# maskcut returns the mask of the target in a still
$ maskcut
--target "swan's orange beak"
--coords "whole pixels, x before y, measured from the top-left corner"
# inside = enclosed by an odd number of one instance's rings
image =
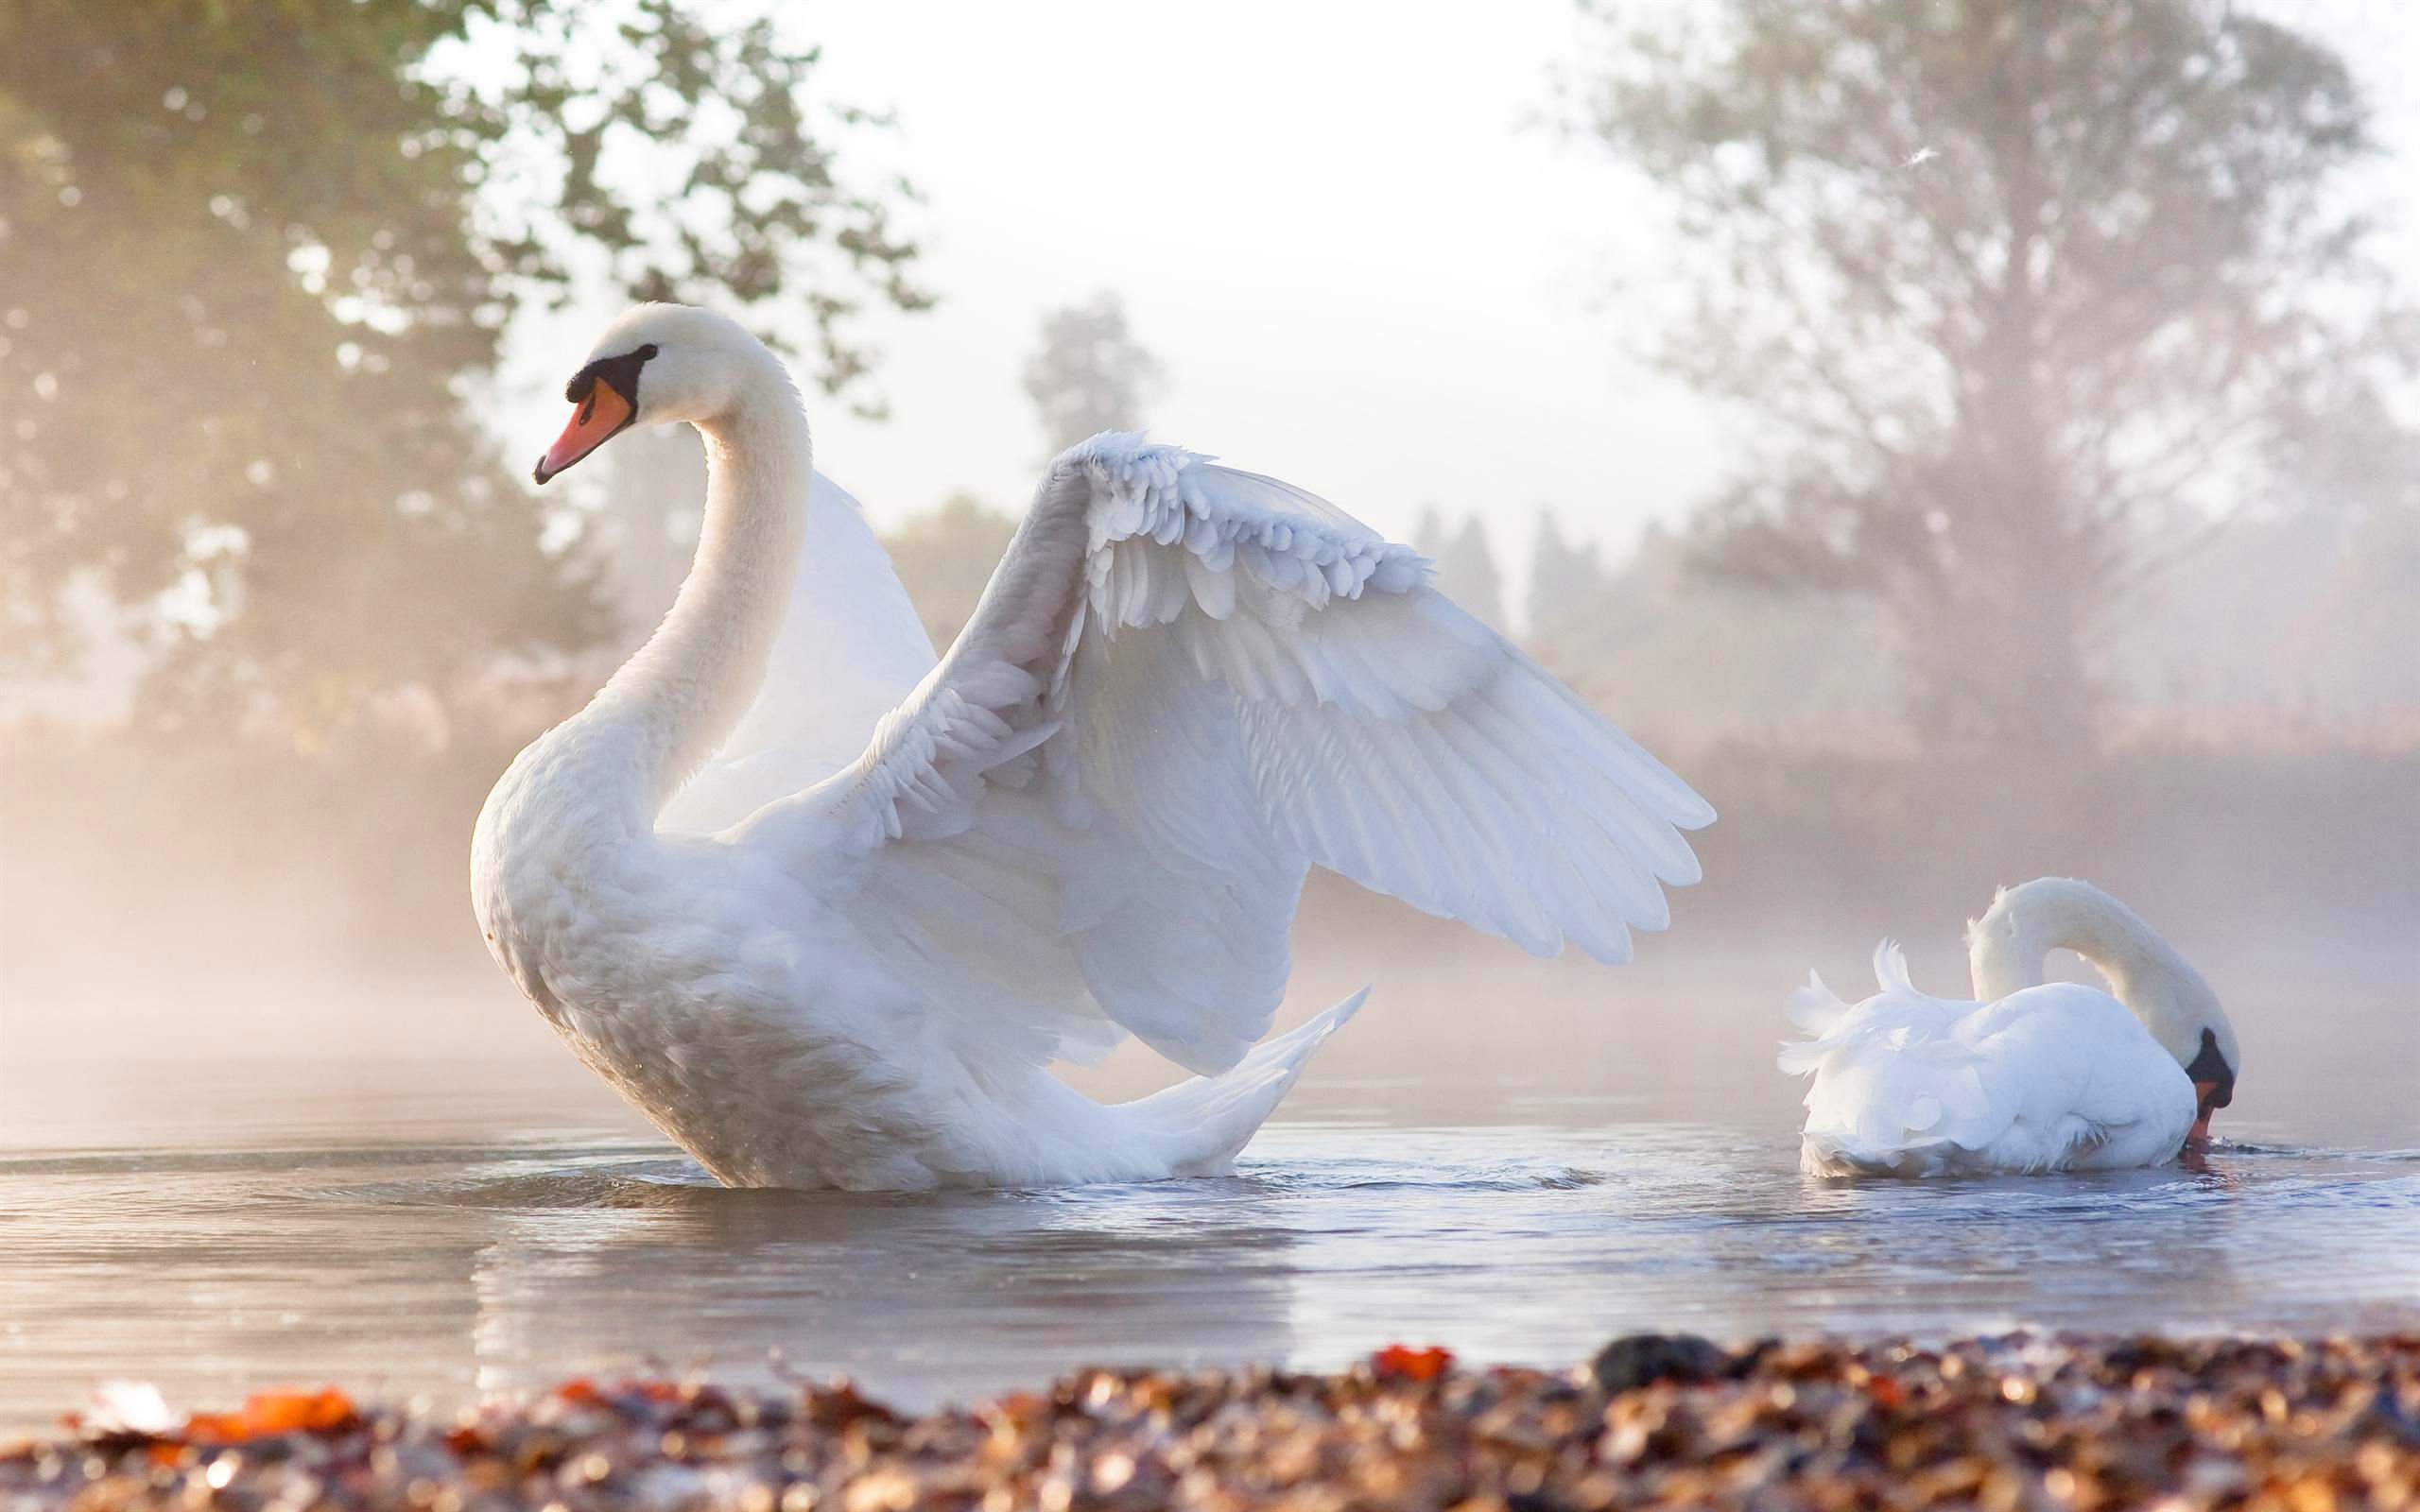
[[[583,458],[629,424],[633,415],[633,404],[602,377],[594,378],[585,397],[579,402],[562,434],[538,462],[532,475],[541,486]]]
[[[2210,1139],[2210,1123],[2217,1105],[2214,1099],[2221,1084],[2214,1082],[2195,1082],[2198,1116],[2187,1136],[2188,1143],[2206,1143]]]

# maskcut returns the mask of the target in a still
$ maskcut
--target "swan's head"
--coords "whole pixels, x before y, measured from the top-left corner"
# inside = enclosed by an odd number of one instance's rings
[[[713,312],[680,304],[651,303],[635,306],[612,323],[566,385],[564,397],[576,407],[562,433],[538,462],[532,476],[543,485],[628,428],[669,422],[711,423],[748,398],[770,390],[795,404],[795,389],[777,357],[739,323]]]
[[[2125,904],[2089,884],[2067,878],[2043,878],[1999,891],[1989,912],[1967,926],[1973,988],[1979,1000],[1993,1001],[2042,981],[2043,959],[2052,949],[2069,948],[2092,963],[2108,979],[2112,990],[2184,1069],[2195,1087],[2198,1114],[2192,1136],[2206,1140],[2212,1114],[2231,1104],[2241,1061],[2237,1036],[2217,996],[2201,974]]]

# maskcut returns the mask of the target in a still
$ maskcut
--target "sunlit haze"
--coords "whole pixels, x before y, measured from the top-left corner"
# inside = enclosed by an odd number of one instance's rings
[[[1044,458],[1032,410],[1016,381],[1043,311],[1108,289],[1124,297],[1137,338],[1163,360],[1172,382],[1150,416],[1154,434],[1314,488],[1384,531],[1408,535],[1423,505],[1479,511],[1522,545],[1542,505],[1582,535],[1624,540],[1646,519],[1675,516],[1718,471],[1711,430],[1694,402],[1622,363],[1620,311],[1608,301],[1636,205],[1601,152],[1561,131],[1556,75],[1588,38],[1576,8],[1538,2],[1480,9],[1425,4],[1388,10],[1268,4],[1131,8],[840,5],[815,12],[832,97],[896,109],[901,129],[872,146],[912,177],[930,202],[908,221],[928,237],[920,278],[942,296],[934,311],[876,321],[890,420],[872,423],[829,404],[814,409],[819,462],[889,524],[964,489],[998,507],[1022,508]],[[511,372],[548,430],[566,361],[586,349],[596,312],[529,322]]]
[[[1481,516],[1518,598],[1537,511],[1551,507],[1566,533],[1622,552],[1648,521],[1676,522],[1722,474],[1725,433],[1701,402],[1627,358],[1625,334],[1651,318],[1664,228],[1634,180],[1569,126],[1565,76],[1604,42],[1577,6],[1556,0],[1479,6],[1426,0],[1385,9],[1276,3],[1013,7],[856,1],[812,12],[829,98],[897,112],[898,132],[864,146],[924,190],[929,203],[906,222],[925,237],[919,279],[942,294],[932,311],[871,318],[890,418],[871,421],[829,402],[814,408],[819,461],[889,526],[963,490],[997,508],[1022,508],[1044,459],[1032,410],[1017,382],[1043,311],[1109,289],[1125,300],[1137,338],[1164,362],[1170,382],[1149,416],[1153,434],[1313,488],[1388,534],[1406,538],[1426,506]],[[2408,138],[2416,101],[2392,59],[2420,47],[2420,9],[2320,2],[2265,8],[2352,43],[2391,146]],[[560,384],[611,302],[526,318],[504,379],[521,451],[555,425]]]

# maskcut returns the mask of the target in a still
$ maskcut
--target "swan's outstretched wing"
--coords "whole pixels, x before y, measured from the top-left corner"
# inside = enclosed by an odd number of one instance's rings
[[[1668,918],[1660,884],[1688,884],[1700,871],[1680,833],[1714,817],[1699,796],[1505,641],[1433,590],[1427,562],[1305,492],[1115,433],[1080,444],[1056,461],[966,631],[846,772],[755,817],[743,836],[804,875],[928,1001],[965,1004],[972,1032],[1005,1037],[1024,1055],[1079,1054],[1127,1030],[1198,1073],[1231,1067],[1267,1029],[1288,976],[1288,932],[1309,863],[1547,954],[1571,941],[1607,962],[1627,958],[1631,927],[1660,928]]]
[[[738,822],[767,804],[821,781],[857,759],[874,724],[911,691],[935,663],[929,638],[856,499],[819,472],[812,476],[805,535],[782,630],[756,699],[714,759],[683,786],[659,819],[660,828],[675,833],[710,833]]]

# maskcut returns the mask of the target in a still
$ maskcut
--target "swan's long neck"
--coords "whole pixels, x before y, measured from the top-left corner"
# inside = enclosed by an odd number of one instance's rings
[[[2232,1037],[2215,997],[2198,971],[2128,906],[2090,885],[2066,879],[2045,879],[2002,892],[1985,917],[1969,927],[1970,968],[1976,999],[1988,1003],[2044,982],[2044,961],[2050,950],[2066,948],[2088,961],[2107,979],[2113,994],[2141,1020],[2153,1037],[2184,1061],[2194,1057],[2204,1026],[2226,1035],[2229,1059],[2233,1059]]]
[[[776,391],[752,393],[711,421],[699,422],[708,459],[707,496],[700,541],[690,573],[656,633],[612,678],[576,723],[629,784],[624,794],[636,819],[648,827],[670,798],[732,731],[758,690],[783,623],[804,530],[812,450],[807,426],[793,391],[783,382]]]

